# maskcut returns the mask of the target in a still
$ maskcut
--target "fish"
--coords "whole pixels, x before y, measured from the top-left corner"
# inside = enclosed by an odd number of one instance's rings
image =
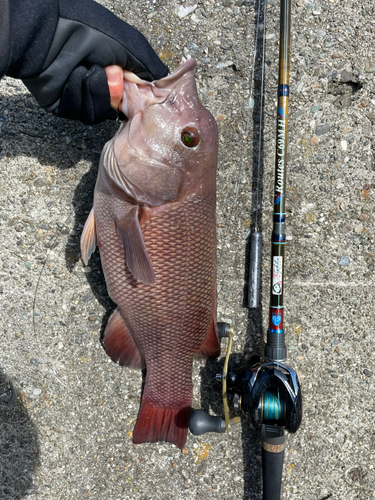
[[[182,449],[186,442],[193,395],[192,366],[194,357],[219,356],[220,350],[216,320],[216,173],[218,153],[218,137],[215,119],[199,100],[194,73],[196,61],[192,58],[184,62],[172,73],[160,80],[145,82],[131,73],[124,72],[124,91],[121,110],[128,119],[102,150],[94,194],[93,207],[81,234],[81,255],[85,265],[98,245],[108,293],[117,306],[108,321],[103,338],[104,349],[114,362],[134,368],[146,369],[143,393],[133,435],[133,443],[167,441]]]

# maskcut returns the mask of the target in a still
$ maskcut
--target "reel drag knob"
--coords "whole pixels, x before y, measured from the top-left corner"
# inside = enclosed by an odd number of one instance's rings
[[[198,436],[210,432],[221,433],[225,433],[225,421],[219,416],[213,416],[206,413],[202,410],[198,409],[193,411],[190,417],[189,424],[189,429],[192,434]]]

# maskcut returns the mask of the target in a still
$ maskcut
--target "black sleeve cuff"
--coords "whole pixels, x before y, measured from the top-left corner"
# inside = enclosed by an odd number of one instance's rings
[[[10,12],[10,28],[9,41],[10,45],[9,49],[10,59],[6,74],[9,76],[22,79],[38,75],[42,70],[51,46],[55,33],[59,17],[59,0],[8,0]]]
[[[137,74],[140,78],[150,80],[159,79],[167,75],[168,69],[157,56],[143,35],[93,0],[0,0],[0,2],[9,2],[10,24],[8,51],[8,67],[5,71],[8,76],[21,79],[42,107],[47,111],[66,118],[79,119],[85,123],[98,123],[107,118],[116,118],[117,112],[111,108],[109,90],[104,68],[110,65],[118,65]]]

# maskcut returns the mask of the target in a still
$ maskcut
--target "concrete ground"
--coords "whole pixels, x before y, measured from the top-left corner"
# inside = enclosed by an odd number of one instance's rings
[[[78,237],[90,208],[100,151],[118,127],[114,122],[91,127],[55,118],[41,110],[21,82],[5,77],[0,83],[0,260],[0,344],[0,499],[174,500],[200,498],[226,500],[261,499],[260,446],[258,436],[241,416],[234,414],[229,433],[189,436],[183,452],[168,443],[133,445],[131,438],[140,400],[141,372],[114,366],[100,345],[100,332],[111,308],[97,255],[87,268],[80,261]],[[374,249],[375,14],[372,0],[293,0],[292,13],[290,128],[287,204],[286,319],[289,365],[299,372],[304,398],[304,418],[299,432],[288,437],[281,498],[293,500],[368,500],[375,497],[374,306]],[[217,222],[218,238],[218,318],[232,321],[235,332],[234,353],[260,353],[267,324],[269,262],[275,141],[279,1],[267,1],[266,30],[262,22],[258,33],[266,36],[264,142],[261,149],[263,258],[262,307],[250,313],[244,306],[246,291],[247,235],[254,222],[252,190],[257,178],[260,72],[255,72],[254,96],[250,99],[257,4],[252,1],[214,0],[197,2],[102,0],[103,5],[143,32],[162,59],[174,70],[185,55],[198,58],[196,74],[201,100],[218,121],[220,140]],[[223,364],[222,359],[194,364],[194,405],[222,415],[219,387],[213,377]],[[184,18],[181,6],[197,7]]]

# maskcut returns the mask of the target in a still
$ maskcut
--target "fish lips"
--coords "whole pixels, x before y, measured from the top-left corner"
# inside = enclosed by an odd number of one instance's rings
[[[196,60],[194,58],[190,58],[184,62],[175,70],[170,74],[163,78],[159,80],[154,80],[153,84],[156,88],[163,89],[168,88],[172,86],[184,75],[190,71],[194,70],[197,64]]]
[[[154,104],[159,104],[165,101],[170,95],[176,85],[186,73],[193,71],[196,65],[196,60],[191,58],[187,60],[168,76],[161,79],[151,82],[140,79],[134,74],[128,71],[124,71],[124,85],[123,98],[120,107],[120,111],[129,119],[133,118],[136,114],[143,110],[148,106]],[[191,75],[193,79],[195,77]]]

